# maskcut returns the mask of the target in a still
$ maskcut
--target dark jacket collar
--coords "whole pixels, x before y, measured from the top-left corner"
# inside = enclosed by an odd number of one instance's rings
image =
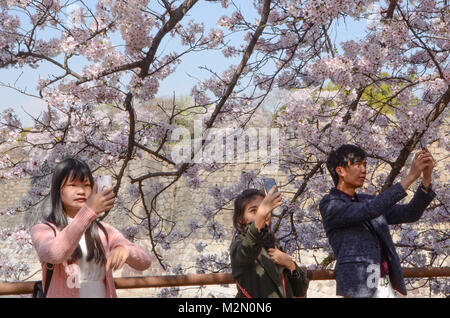
[[[339,190],[335,187],[330,190],[330,195],[335,195],[340,197],[347,201],[354,202],[352,199],[352,196],[343,192]],[[357,195],[356,191],[354,196],[359,200],[358,193]]]

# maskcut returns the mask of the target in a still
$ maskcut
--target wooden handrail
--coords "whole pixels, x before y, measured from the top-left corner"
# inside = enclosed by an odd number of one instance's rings
[[[153,288],[183,286],[217,285],[224,284],[233,284],[235,282],[231,274],[223,273],[215,273],[213,274],[199,274],[177,275],[150,276],[136,277],[126,277],[114,278],[116,289]],[[403,268],[403,274],[405,278],[449,277],[450,277],[450,267],[430,267],[428,268]],[[27,282],[4,282],[0,283],[0,295],[10,295],[31,294],[35,281],[29,281]],[[307,272],[311,280],[330,280],[334,279],[334,270],[312,270]]]

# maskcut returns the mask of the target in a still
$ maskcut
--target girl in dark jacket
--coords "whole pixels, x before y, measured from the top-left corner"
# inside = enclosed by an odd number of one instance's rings
[[[291,257],[275,246],[275,239],[269,228],[272,211],[281,205],[281,192],[274,193],[275,185],[267,194],[255,189],[249,189],[242,192],[235,201],[233,221],[237,234],[230,247],[232,274],[237,283],[238,291],[236,297],[275,298],[306,297],[306,293],[309,283],[306,268],[300,268]]]

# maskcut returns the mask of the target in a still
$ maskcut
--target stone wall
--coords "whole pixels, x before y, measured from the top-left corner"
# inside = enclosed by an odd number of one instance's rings
[[[238,181],[243,170],[260,168],[255,164],[226,165],[222,170],[212,173],[202,172],[202,183],[200,188],[195,190],[189,189],[184,178],[168,189],[159,201],[158,211],[163,211],[166,217],[176,217],[185,222],[190,218],[199,217],[199,212],[195,209],[202,203],[212,203],[212,198],[207,194],[210,187],[216,184],[226,187],[233,185]],[[173,265],[180,263],[186,266],[195,266],[195,259],[198,255],[194,244],[205,240],[208,245],[204,251],[214,253],[228,250],[232,232],[231,209],[228,213],[222,213],[219,219],[220,223],[225,224],[229,239],[222,243],[218,244],[212,240],[208,234],[202,231],[195,232],[188,240],[178,244],[171,249],[168,254],[160,250]],[[0,203],[0,211],[7,207],[15,204],[25,196],[32,180],[28,179],[17,181],[9,181],[0,185],[0,191],[3,199]],[[212,294],[217,297],[234,297],[236,290],[235,285],[223,286],[205,286],[200,289],[196,287],[180,287],[180,296],[189,297],[207,297]],[[0,216],[0,230],[7,227],[13,227],[23,223],[30,225],[36,223],[43,211],[48,208],[48,202],[44,202],[38,207],[22,215],[10,216]],[[160,163],[146,158],[138,162],[134,161],[132,165],[127,169],[127,175],[135,176],[154,171],[168,171],[168,168]],[[329,281],[311,281],[308,297],[335,297],[335,280]],[[114,273],[114,277],[122,277],[148,275],[160,275],[165,274],[152,254],[153,265],[147,270],[143,272],[138,272],[126,265],[123,269]],[[104,220],[119,229],[126,225],[133,225],[133,220],[115,207]],[[162,290],[158,288],[143,289],[118,290],[119,297],[154,297]],[[31,252],[23,256],[32,268],[31,273],[37,273],[29,280],[36,280],[41,279],[40,265],[33,249]],[[410,293],[408,297],[428,297],[429,290],[425,288],[416,290]],[[310,264],[315,263],[312,253],[305,253],[301,255],[303,264]],[[136,243],[150,250],[150,243],[148,239],[143,238]],[[0,242],[0,251],[4,253],[8,251],[8,247],[5,242]],[[439,158],[445,157],[442,150],[432,152]],[[127,199],[127,188],[122,188],[120,195]],[[280,182],[286,178],[281,173],[275,177]],[[139,215],[142,211],[139,205],[134,212]],[[448,181],[448,174],[438,176]],[[99,173],[109,173],[107,170]]]

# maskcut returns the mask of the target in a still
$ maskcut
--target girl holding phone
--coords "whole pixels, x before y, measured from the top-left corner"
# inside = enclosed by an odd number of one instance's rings
[[[236,231],[236,235],[230,247],[230,254],[233,278],[234,277],[239,291],[236,297],[259,298],[276,298],[305,297],[309,283],[306,268],[300,268],[290,256],[280,250],[275,244],[275,239],[269,228],[272,211],[281,205],[281,193],[275,193],[276,186],[273,186],[266,195],[261,191],[254,189],[245,190],[235,199],[234,206],[233,223]]]
[[[150,267],[150,256],[146,251],[130,242],[116,229],[107,223],[98,221],[97,217],[102,213],[109,210],[114,206],[115,198],[113,187],[109,187],[100,192],[97,189],[97,185],[87,164],[77,159],[69,158],[58,163],[53,174],[51,188],[51,213],[45,218],[46,222],[35,225],[31,231],[32,241],[42,265],[44,283],[48,264],[53,264],[53,272],[49,286],[44,286],[47,291],[47,297],[87,297],[108,298],[117,297],[112,272],[114,270],[122,268],[125,263],[137,270],[142,271]]]

